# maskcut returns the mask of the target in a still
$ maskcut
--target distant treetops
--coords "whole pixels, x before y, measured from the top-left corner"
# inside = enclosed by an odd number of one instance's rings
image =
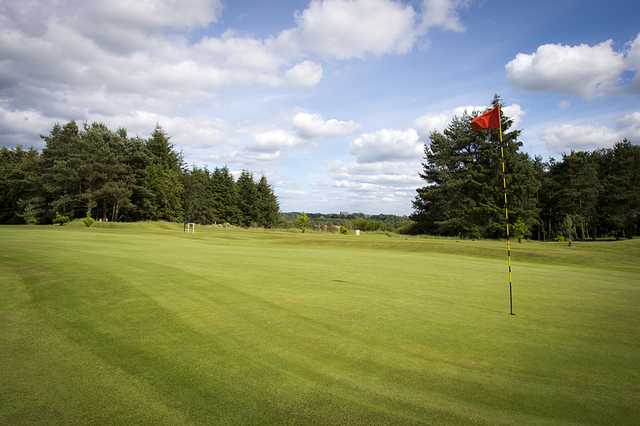
[[[83,218],[89,215],[97,219],[116,221],[160,220],[197,222],[201,224],[226,223],[244,226],[257,226],[272,227],[277,223],[279,215],[278,199],[264,175],[257,182],[249,171],[244,170],[236,181],[226,166],[212,170],[195,167],[188,169],[162,129],[158,125],[149,139],[129,138],[125,129],[112,130],[97,122],[79,127],[72,121],[63,126],[55,125],[49,135],[43,137],[45,145],[42,151],[33,150],[0,148],[0,223],[52,223],[56,217]]]
[[[640,233],[640,146],[623,139],[610,149],[563,154],[562,159],[545,162],[539,157],[533,158],[521,151],[520,130],[511,130],[513,122],[509,117],[501,116],[505,154],[510,220],[518,239],[529,236],[539,239],[586,239],[606,236],[629,237]],[[433,132],[425,145],[423,166],[421,176],[427,184],[417,190],[412,218],[415,222],[413,232],[474,238],[489,237],[503,237],[505,234],[498,131],[482,132],[473,129],[471,123],[472,118],[465,113],[462,117],[455,117],[443,132]],[[502,102],[496,96],[493,101],[494,106]]]

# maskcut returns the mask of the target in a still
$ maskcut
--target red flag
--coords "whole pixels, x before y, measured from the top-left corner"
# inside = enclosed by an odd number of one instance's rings
[[[471,121],[471,125],[473,129],[479,131],[485,129],[496,129],[500,128],[500,116],[499,107],[495,107],[491,109],[478,116]]]

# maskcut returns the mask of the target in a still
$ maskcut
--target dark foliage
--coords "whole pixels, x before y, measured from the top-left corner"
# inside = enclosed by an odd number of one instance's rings
[[[190,221],[202,224],[224,223],[270,227],[275,224],[279,211],[277,198],[264,176],[257,184],[249,172],[243,172],[237,184],[227,167],[217,168],[212,172],[194,166],[190,171],[185,168],[181,154],[176,151],[162,128],[157,126],[149,139],[129,138],[125,129],[112,131],[102,124],[94,123],[79,128],[73,120],[63,126],[55,125],[49,134],[43,137],[45,146],[42,151],[4,148],[0,149],[0,223],[53,223],[56,218],[65,217],[71,219],[91,217],[104,221],[130,221],[145,220]]]
[[[570,222],[575,229],[575,238],[586,239],[613,236],[617,237],[637,235],[640,230],[640,147],[625,140],[611,148],[590,152],[573,152],[564,155],[559,162],[553,159],[545,163],[539,158],[531,158],[521,151],[520,130],[511,130],[512,120],[502,116],[503,146],[507,166],[506,173],[511,226],[516,223],[535,239],[553,239],[566,233],[565,224]],[[414,201],[413,232],[473,238],[488,237],[503,237],[505,233],[499,135],[497,131],[486,133],[474,131],[470,125],[471,116],[455,117],[444,132],[433,132],[425,149],[422,177],[427,184],[418,190]],[[499,103],[500,99],[496,97],[493,104]]]

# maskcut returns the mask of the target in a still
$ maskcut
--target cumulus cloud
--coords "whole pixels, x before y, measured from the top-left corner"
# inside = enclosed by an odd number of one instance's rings
[[[296,114],[291,131],[272,123],[276,130],[241,129],[233,122],[198,114],[214,101],[222,103],[227,93],[234,95],[249,87],[263,90],[300,91],[316,86],[323,80],[323,61],[358,59],[408,53],[428,29],[464,30],[457,12],[469,2],[460,0],[445,1],[425,0],[417,10],[408,2],[393,0],[313,0],[302,10],[294,15],[294,25],[266,37],[229,31],[213,36],[207,28],[219,22],[223,9],[221,0],[148,0],[136,2],[121,0],[23,0],[0,2],[0,142],[5,145],[38,143],[38,134],[47,132],[54,123],[74,119],[78,121],[101,121],[111,127],[127,127],[130,133],[147,137],[157,122],[162,125],[189,162],[208,161],[225,162],[238,169],[257,162],[267,168],[287,149],[298,146],[306,139],[351,135],[358,129],[357,123],[308,113]],[[401,183],[414,179],[421,154],[416,130],[383,130],[358,137],[350,148],[356,160],[347,174],[336,180],[352,180],[358,187],[383,188],[383,197],[396,197],[406,189]],[[361,168],[368,164],[379,168],[367,171]]]
[[[526,114],[523,108],[518,104],[510,104],[512,105],[505,106],[502,110],[505,116],[510,118],[513,122],[512,127],[518,127],[522,118]]]
[[[120,114],[112,116],[102,116],[98,115],[93,118],[97,121],[107,122],[114,128],[123,127],[127,129],[130,134],[145,137],[159,122],[171,138],[172,142],[184,148],[204,148],[226,144],[233,130],[229,124],[221,119],[195,115],[187,117],[174,115],[170,116],[142,111],[135,111],[129,114]]]
[[[626,114],[618,120],[617,127],[619,132],[623,138],[627,138],[636,143],[640,143],[640,111],[636,112],[633,112]]]
[[[424,0],[423,3],[422,29],[426,30],[432,27],[438,27],[457,32],[462,32],[466,29],[461,22],[458,13],[459,9],[469,6],[470,0]]]
[[[460,106],[452,109],[423,115],[417,118],[414,122],[417,129],[422,136],[427,136],[434,131],[443,131],[455,116],[459,117],[465,114],[471,115],[475,112],[483,112],[490,106],[480,106],[468,105],[466,106]],[[518,104],[511,104],[503,108],[503,113],[513,121],[513,127],[518,127],[522,118],[525,114],[524,109]]]
[[[296,28],[284,32],[280,37],[298,44],[300,49],[306,49],[321,55],[341,59],[360,58],[366,55],[380,55],[390,53],[405,53],[412,47],[417,36],[415,23],[416,15],[413,7],[395,1],[387,0],[356,0],[352,1],[336,0],[313,0],[307,8],[296,16]]]
[[[572,150],[590,150],[612,146],[618,139],[618,133],[609,127],[584,125],[563,124],[559,126],[545,130],[542,137],[548,150],[552,152],[562,152]]]
[[[640,34],[638,34],[634,40],[629,44],[629,49],[627,55],[627,67],[635,71],[635,74],[633,82],[635,88],[640,90]]]
[[[329,167],[332,174],[337,181],[350,181],[363,184],[376,185],[382,185],[399,189],[414,189],[421,180],[415,168],[417,162],[413,161],[403,162],[382,161],[373,163],[359,163],[347,164],[336,162]]]
[[[372,133],[364,133],[352,142],[350,150],[351,154],[354,155],[359,163],[366,163],[420,158],[423,147],[418,132],[414,129],[401,130],[389,129],[382,129]]]
[[[11,111],[36,111],[44,117],[87,120],[97,115],[109,116],[125,111],[145,111],[171,115],[176,104],[188,106],[205,105],[224,88],[252,86],[271,88],[307,88],[317,85],[323,77],[323,66],[310,58],[348,59],[408,52],[427,28],[420,28],[419,17],[411,5],[392,0],[314,0],[303,10],[295,15],[295,25],[269,37],[260,38],[228,30],[219,36],[198,36],[199,30],[217,22],[223,10],[221,0],[151,0],[133,3],[123,0],[98,0],[89,2],[78,0],[26,0],[18,2],[0,2],[0,70],[1,74],[0,97]],[[439,26],[453,28],[450,18],[464,2],[457,1],[435,4],[429,1],[424,4],[423,18],[429,20],[429,27]]]
[[[369,163],[346,162],[338,161],[331,163],[329,167],[329,175],[332,180],[329,186],[324,189],[324,193],[329,193],[333,199],[340,199],[340,205],[347,209],[351,205],[364,206],[378,211],[383,210],[397,212],[409,212],[411,201],[415,194],[415,190],[422,182],[418,174],[419,168],[419,161],[413,160],[400,160],[398,161],[384,161]]]
[[[574,46],[556,44],[547,44],[539,46],[534,53],[519,53],[505,66],[508,77],[512,83],[527,90],[540,91],[550,91],[571,94],[591,98],[611,93],[619,87],[621,80],[621,74],[628,68],[628,63],[623,52],[616,52],[613,48],[612,40],[608,40],[595,45],[582,44]]]
[[[344,202],[348,204],[348,200],[355,200],[364,205],[381,202],[397,211],[408,211],[410,207],[410,202],[415,194],[415,188],[419,186],[421,182],[419,175],[420,165],[423,152],[423,145],[416,130],[411,128],[406,130],[388,129],[381,129],[374,132],[362,134],[352,142],[350,149],[353,159],[349,161],[336,161],[329,164],[329,175],[332,179],[331,187],[341,191],[347,195]]]
[[[52,120],[33,110],[10,110],[0,102],[0,140],[12,142],[12,145],[39,146],[40,144],[39,136],[47,134],[52,124]]]
[[[355,132],[359,127],[357,123],[353,121],[345,121],[334,119],[325,120],[321,115],[303,112],[299,112],[293,118],[293,125],[299,135],[304,138],[326,138],[349,135]]]
[[[286,71],[285,77],[288,82],[295,86],[306,87],[314,86],[319,83],[322,78],[323,72],[322,66],[312,61],[307,60],[297,64]]]
[[[65,113],[72,118],[82,119],[97,113],[107,113],[115,107],[159,112],[170,112],[176,103],[204,103],[219,89],[224,87],[254,85],[270,87],[317,85],[322,75],[320,66],[311,62],[306,62],[286,68],[292,59],[274,54],[267,42],[226,34],[219,38],[205,38],[192,45],[184,37],[149,32],[144,34],[149,46],[135,48],[129,52],[112,51],[102,38],[95,38],[54,15],[43,27],[42,34],[34,34],[5,19],[6,25],[0,35],[0,54],[3,58],[2,65],[3,83],[0,89],[0,96],[16,109],[34,108],[46,115]],[[96,20],[93,26],[101,27],[101,23]]]
[[[545,129],[543,133],[542,138],[548,150],[553,153],[560,153],[575,150],[590,150],[610,147],[621,140],[626,138],[636,143],[640,142],[640,112],[631,112],[620,117],[617,121],[615,127],[601,126],[586,124],[563,124]]]
[[[298,137],[283,129],[276,129],[274,130],[270,130],[258,133],[255,136],[255,143],[248,148],[250,151],[267,154],[275,154],[279,155],[281,148],[292,147],[298,145],[301,141]]]

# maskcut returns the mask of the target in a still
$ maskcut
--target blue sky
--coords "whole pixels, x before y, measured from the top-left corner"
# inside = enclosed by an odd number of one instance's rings
[[[227,164],[234,172],[244,168],[267,175],[275,186],[283,210],[409,213],[416,188],[422,148],[432,130],[441,130],[455,113],[483,107],[499,92],[523,134],[524,149],[532,155],[557,156],[570,150],[606,147],[625,137],[640,142],[640,3],[629,1],[563,1],[515,2],[492,0],[327,0],[262,2],[211,0],[150,0],[146,2],[66,0],[43,5],[46,1],[0,2],[0,145],[40,145],[38,134],[46,133],[54,122],[100,120],[112,127],[126,126],[132,134],[147,136],[158,121],[189,163],[213,167]]]

